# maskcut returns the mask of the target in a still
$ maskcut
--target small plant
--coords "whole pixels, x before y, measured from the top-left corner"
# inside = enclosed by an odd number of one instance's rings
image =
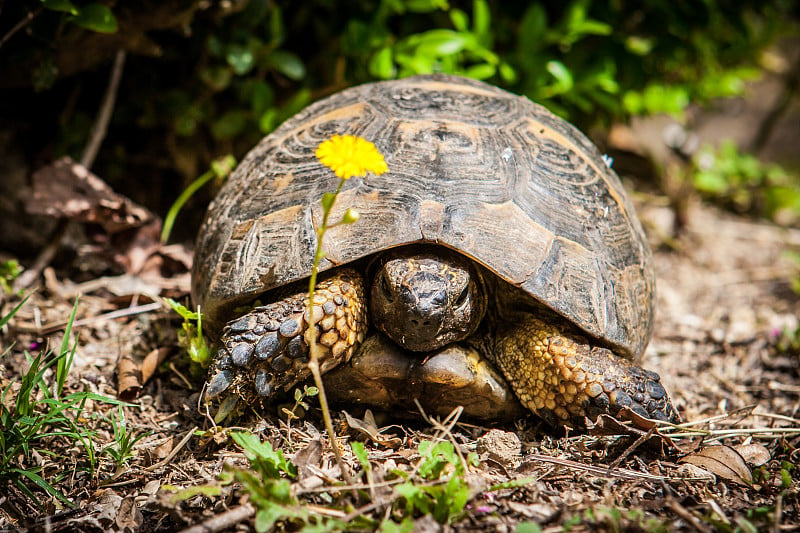
[[[294,405],[291,409],[283,408],[282,409],[283,414],[287,417],[287,421],[290,425],[293,420],[301,418],[304,412],[308,410],[311,406],[305,401],[307,398],[316,397],[319,393],[319,388],[312,386],[304,385],[303,390],[297,389],[294,390]],[[298,410],[301,410],[301,414],[298,415]]]
[[[211,163],[211,168],[192,182],[179,196],[172,205],[165,216],[160,239],[162,244],[167,243],[178,214],[187,201],[201,188],[207,183],[213,179],[223,181],[235,167],[236,161],[232,155],[226,155],[216,160]]]
[[[65,328],[63,343],[58,353],[49,351],[40,353],[35,357],[28,356],[29,368],[19,380],[7,383],[0,394],[0,481],[14,485],[39,506],[43,507],[35,492],[36,488],[42,490],[65,505],[72,506],[71,502],[43,474],[44,466],[32,460],[34,454],[58,459],[48,445],[54,438],[65,438],[82,448],[86,467],[92,474],[97,466],[94,444],[94,432],[81,421],[87,401],[94,400],[116,405],[126,405],[118,400],[87,392],[77,392],[64,395],[64,386],[78,342],[71,344],[70,339],[77,303]],[[55,374],[52,390],[45,382],[44,375],[49,369],[53,369]],[[0,328],[25,304],[24,299],[12,312],[0,319]],[[57,476],[65,475],[60,467]]]
[[[6,294],[11,294],[14,292],[13,285],[14,280],[21,274],[23,270],[16,259],[11,259],[0,263],[0,289]]]
[[[124,467],[128,460],[134,456],[133,450],[133,446],[147,434],[143,433],[136,435],[128,429],[124,413],[122,407],[118,405],[118,411],[119,417],[115,418],[112,411],[110,420],[114,433],[114,442],[100,451],[110,456],[115,462],[118,470]]]
[[[251,502],[256,509],[254,527],[257,532],[269,531],[279,520],[292,520],[320,530],[343,529],[345,524],[312,512],[292,494],[290,479],[297,477],[297,468],[283,456],[282,450],[274,450],[269,442],[261,442],[257,436],[243,432],[233,432],[230,436],[243,450],[252,470],[225,465],[225,474],[230,477],[225,482],[238,482],[247,493]]]
[[[463,460],[451,442],[447,441],[435,443],[431,441],[422,441],[419,446],[418,451],[422,457],[416,472],[426,483],[416,483],[407,473],[397,470],[396,474],[408,480],[394,487],[396,494],[402,497],[404,504],[403,510],[406,515],[400,525],[409,521],[413,516],[421,514],[431,514],[440,524],[449,524],[459,517],[471,496],[471,490],[465,478],[469,465],[476,466],[478,463],[477,454],[471,453]],[[398,524],[394,523],[383,530],[390,530]]]
[[[177,313],[183,318],[182,329],[178,331],[178,340],[179,344],[189,355],[192,361],[200,365],[204,368],[208,366],[210,358],[210,350],[202,331],[202,314],[198,305],[197,311],[192,311],[185,306],[169,298],[164,298],[165,302]]]
[[[725,141],[717,148],[703,147],[694,158],[693,185],[703,196],[738,212],[744,212],[767,217],[777,222],[790,223],[800,220],[800,181],[778,165],[761,162],[756,156],[741,152],[733,141]]]

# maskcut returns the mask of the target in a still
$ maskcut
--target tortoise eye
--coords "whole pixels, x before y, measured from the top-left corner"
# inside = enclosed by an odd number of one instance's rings
[[[456,301],[456,307],[462,307],[467,301],[469,296],[470,288],[469,282],[464,286]]]

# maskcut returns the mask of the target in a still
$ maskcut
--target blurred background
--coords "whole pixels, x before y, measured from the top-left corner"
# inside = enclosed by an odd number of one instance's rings
[[[0,0],[0,213],[0,261],[28,261],[52,241],[60,223],[57,216],[42,216],[28,206],[34,172],[66,155],[85,164],[115,191],[163,217],[178,196],[222,156],[242,157],[258,140],[308,103],[351,85],[430,72],[458,73],[490,82],[539,102],[585,131],[614,161],[614,167],[635,191],[666,196],[675,213],[673,231],[680,232],[690,200],[698,197],[739,213],[796,227],[800,216],[800,149],[800,104],[797,93],[800,65],[800,9],[795,1],[710,0],[686,2],[650,0],[508,2],[428,0],[293,1],[271,0],[145,0],[133,2],[70,0]],[[180,213],[170,239],[190,243],[220,179],[193,195]],[[80,251],[62,238],[58,256],[68,261]],[[115,265],[81,265],[88,278]]]

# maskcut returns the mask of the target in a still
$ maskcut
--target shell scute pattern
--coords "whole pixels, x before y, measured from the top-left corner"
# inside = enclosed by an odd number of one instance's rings
[[[653,274],[649,250],[618,178],[606,166],[591,143],[572,126],[525,99],[479,82],[444,76],[428,76],[351,88],[312,105],[264,139],[246,158],[229,179],[207,217],[198,245],[193,294],[213,323],[221,321],[233,306],[265,291],[308,276],[316,241],[313,227],[321,222],[320,195],[335,188],[337,179],[313,158],[317,144],[334,133],[359,135],[372,141],[385,156],[390,170],[380,178],[349,179],[331,216],[335,219],[349,206],[362,214],[358,225],[334,227],[326,236],[327,261],[323,261],[323,269],[410,242],[436,242],[460,251],[568,318],[584,330],[632,355],[640,352],[646,344],[651,326]]]

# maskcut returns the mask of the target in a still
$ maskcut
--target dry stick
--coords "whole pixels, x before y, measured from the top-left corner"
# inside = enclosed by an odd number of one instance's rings
[[[113,110],[125,60],[125,51],[119,50],[116,55],[108,85],[96,119],[91,131],[90,137],[84,150],[80,162],[88,170],[93,164],[106,133],[108,124]],[[19,291],[28,287],[39,277],[43,269],[50,264],[73,223],[72,221],[65,221],[56,231],[51,238],[49,243],[40,253],[34,261],[31,267],[21,274],[14,283],[14,290]]]
[[[201,523],[182,530],[181,533],[216,533],[230,528],[249,518],[255,514],[255,509],[249,502],[236,507],[217,515]]]
[[[92,128],[90,138],[85,148],[80,161],[82,165],[88,169],[92,166],[107,132],[107,128],[114,107],[120,81],[125,61],[126,53],[124,50],[118,50],[116,54],[109,81],[98,115]]]
[[[769,139],[779,120],[783,115],[791,103],[794,96],[800,86],[800,55],[785,79],[782,93],[775,104],[762,121],[751,145],[751,150],[757,154],[761,152],[766,146]]]
[[[157,463],[143,469],[143,470],[147,472],[151,472],[168,464],[178,453],[191,439],[198,427],[196,426],[190,429],[180,442],[174,447],[167,457]]]
[[[25,27],[37,16],[42,12],[43,8],[40,6],[39,8],[33,11],[28,13],[25,18],[20,21],[5,34],[0,41],[0,47],[2,47],[12,36]]]

